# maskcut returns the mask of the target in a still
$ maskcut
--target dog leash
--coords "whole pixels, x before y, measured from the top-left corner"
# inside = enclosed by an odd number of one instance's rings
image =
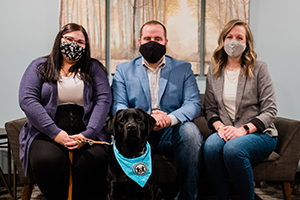
[[[69,153],[70,164],[69,167],[69,184],[68,195],[68,199],[66,200],[72,200],[72,193],[73,183],[72,179],[73,171],[72,164],[73,166],[73,151],[70,150]]]
[[[73,186],[72,179],[73,171],[72,167],[73,163],[73,151],[69,151],[70,166],[69,173],[69,185],[68,196],[68,200],[72,200],[72,190]],[[112,145],[114,144],[114,140],[112,140],[112,142],[101,141],[97,141],[85,138],[86,137],[78,137],[73,139],[79,143],[86,143],[90,145],[91,147],[94,144],[101,144]]]
[[[112,145],[114,144],[114,140],[112,140],[112,142],[101,141],[97,141],[83,137],[77,137],[73,139],[79,143],[86,143],[90,145],[91,146],[94,144],[101,144]]]

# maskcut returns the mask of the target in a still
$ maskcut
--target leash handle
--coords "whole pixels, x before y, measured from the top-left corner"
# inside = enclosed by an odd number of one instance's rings
[[[91,146],[94,144],[100,144],[113,145],[114,143],[114,141],[110,142],[111,143],[104,141],[97,141],[85,138],[86,137],[78,137],[74,138],[74,140],[80,143],[86,143],[90,145]]]

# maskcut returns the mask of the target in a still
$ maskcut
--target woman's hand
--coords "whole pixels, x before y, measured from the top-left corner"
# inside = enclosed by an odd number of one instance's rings
[[[54,138],[54,141],[64,146],[65,146],[66,143],[73,141],[74,140],[70,138],[68,134],[68,133],[63,130],[61,130],[58,135]]]
[[[220,130],[218,131],[219,134],[219,131],[222,132],[223,136],[222,138],[227,142],[228,141],[234,138],[236,138],[244,135],[247,133],[242,129],[244,128],[236,128],[232,126],[228,126],[224,127]]]
[[[226,127],[224,126],[220,128],[219,127],[218,131],[217,131],[219,136],[226,141],[225,138],[224,133],[224,129],[222,129]]]
[[[213,125],[215,129],[218,133],[218,134],[221,138],[225,140],[224,131],[224,129],[222,129],[226,126],[220,121],[217,121],[213,123]]]
[[[79,134],[69,136],[72,140],[72,142],[66,144],[68,149],[72,150],[75,149],[79,149],[84,145],[87,143],[83,143],[73,140],[76,138],[82,138],[84,139],[85,138],[81,133]]]
[[[79,149],[86,143],[80,143],[74,140],[75,137],[83,138],[85,137],[81,134],[78,134],[70,136],[63,130],[54,138],[54,141],[64,146],[70,150]]]

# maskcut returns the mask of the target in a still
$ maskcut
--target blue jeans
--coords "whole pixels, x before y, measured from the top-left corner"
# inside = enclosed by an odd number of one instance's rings
[[[192,200],[197,198],[198,191],[197,184],[199,176],[200,160],[200,150],[203,138],[200,132],[195,124],[191,122],[186,122],[181,124],[166,128],[158,132],[161,136],[159,140],[157,148],[159,153],[163,154],[168,156],[173,155],[174,157],[179,185],[179,192],[175,199]]]
[[[254,181],[251,163],[261,162],[270,155],[277,145],[277,137],[272,137],[266,134],[254,133],[235,138],[226,142],[216,133],[213,133],[206,141],[204,147],[204,160],[206,167],[206,169],[212,181],[214,187],[219,199],[230,200],[229,187],[230,176],[233,181],[238,192],[240,199],[250,200],[251,199],[255,200],[254,189]]]

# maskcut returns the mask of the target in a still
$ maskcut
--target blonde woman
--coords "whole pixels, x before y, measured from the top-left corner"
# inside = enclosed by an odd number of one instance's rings
[[[254,195],[253,174],[251,164],[262,161],[269,156],[276,146],[277,142],[277,131],[273,123],[277,113],[275,94],[274,87],[265,62],[257,61],[256,59],[257,55],[254,50],[253,45],[253,37],[248,25],[244,22],[240,20],[232,20],[226,24],[221,33],[218,40],[219,45],[216,49],[213,55],[214,64],[209,69],[206,82],[205,102],[204,103],[205,115],[209,125],[216,132],[207,139],[204,148],[204,156],[206,168],[216,191],[219,199],[230,199],[229,186],[229,180],[232,179],[241,199],[254,199]]]

